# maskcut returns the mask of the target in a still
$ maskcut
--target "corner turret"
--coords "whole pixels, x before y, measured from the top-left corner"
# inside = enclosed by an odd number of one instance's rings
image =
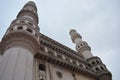
[[[72,41],[72,42],[76,44],[76,50],[77,50],[79,55],[81,55],[86,59],[91,58],[89,57],[93,57],[92,52],[91,54],[91,49],[87,43],[88,42],[86,42],[82,40],[82,36],[78,33],[77,34],[76,30],[72,29],[71,28],[70,33]]]
[[[78,55],[82,55],[88,63],[88,65],[89,69],[97,75],[97,80],[112,80],[112,76],[110,72],[108,71],[106,67],[102,62],[100,58],[98,57],[93,56],[91,52],[91,49],[87,43],[88,42],[86,42],[82,40],[82,36],[78,33],[77,34],[76,30],[72,29],[71,31],[70,29],[70,33],[72,41],[72,42],[76,44],[76,50],[78,51]]]

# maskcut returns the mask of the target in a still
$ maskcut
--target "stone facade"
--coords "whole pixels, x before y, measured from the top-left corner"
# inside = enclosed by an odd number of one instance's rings
[[[112,80],[112,76],[110,72],[107,70],[106,66],[102,62],[100,58],[92,55],[91,50],[91,49],[87,43],[88,42],[82,41],[82,36],[73,29],[70,32],[71,37],[72,41],[76,44],[76,48],[77,52],[52,39],[39,32],[39,28],[38,23],[39,21],[37,12],[37,8],[35,3],[31,1],[29,1],[29,2],[25,4],[21,11],[18,14],[16,19],[11,22],[10,26],[6,32],[0,43],[0,53],[2,58],[0,62],[0,80]]]

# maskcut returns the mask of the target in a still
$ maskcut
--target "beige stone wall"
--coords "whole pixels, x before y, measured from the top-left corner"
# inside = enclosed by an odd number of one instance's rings
[[[54,65],[49,64],[48,66],[47,64],[47,80],[71,80],[75,80],[72,74],[73,73],[67,70]],[[75,76],[76,80],[96,80],[94,79],[93,79],[87,76],[79,74],[75,74]],[[62,78],[59,78],[56,72],[58,71],[62,73]],[[50,69],[50,70],[49,71],[49,69]],[[52,79],[50,79],[50,78],[51,78]]]
[[[56,66],[50,65],[51,76],[51,80],[74,80],[74,79],[71,72],[65,70]],[[59,78],[56,73],[58,71],[62,73],[62,78]]]

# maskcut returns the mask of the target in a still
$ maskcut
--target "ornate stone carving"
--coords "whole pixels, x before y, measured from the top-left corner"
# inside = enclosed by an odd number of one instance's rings
[[[30,34],[26,34],[26,32],[22,31],[18,31],[16,32],[12,32],[7,35],[4,36],[2,40],[0,45],[2,49],[2,54],[4,51],[5,50],[12,46],[20,45],[25,47],[25,45],[27,49],[28,47],[30,51],[32,49],[34,52],[35,54],[39,49],[39,45],[40,47],[39,43],[35,37]]]

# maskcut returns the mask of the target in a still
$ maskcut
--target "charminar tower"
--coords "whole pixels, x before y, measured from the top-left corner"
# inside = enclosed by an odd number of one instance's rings
[[[10,25],[2,39],[0,43],[0,55],[2,58],[0,62],[0,80],[112,80],[112,75],[103,63],[100,58],[92,55],[90,46],[88,45],[86,41],[83,41],[81,35],[74,30],[75,29],[70,30],[70,34],[72,41],[76,44],[76,48],[77,52],[64,45],[48,37],[41,33],[40,33],[38,24],[39,20],[38,19],[37,8],[35,3],[31,1],[27,2],[18,14],[15,20],[12,21]]]
[[[0,65],[0,80],[32,80],[33,67],[33,63],[34,57],[39,49],[39,35],[38,18],[37,9],[35,3],[31,2],[28,2],[18,14],[16,19],[10,24],[10,26],[6,32],[1,42],[2,54],[3,55],[1,64]]]

